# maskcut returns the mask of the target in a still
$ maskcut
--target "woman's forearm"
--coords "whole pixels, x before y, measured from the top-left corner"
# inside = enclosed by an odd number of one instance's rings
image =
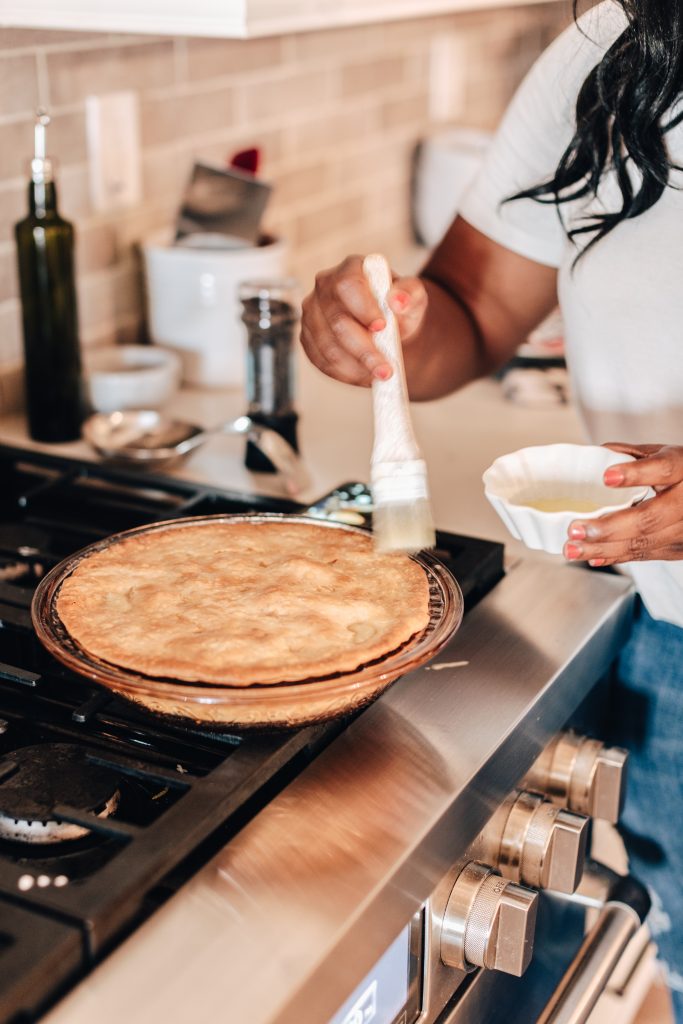
[[[420,278],[429,295],[425,313],[415,334],[405,339],[404,353],[411,397],[416,400],[435,398],[448,393],[477,377],[490,373],[510,359],[518,346],[556,303],[556,271],[523,258],[496,244],[458,217],[428,260]]]
[[[470,381],[491,371],[495,367],[475,319],[465,305],[435,282],[423,276],[423,281],[429,297],[426,315],[419,333],[404,346],[404,359],[409,392],[411,400],[422,401],[441,397],[457,389]]]

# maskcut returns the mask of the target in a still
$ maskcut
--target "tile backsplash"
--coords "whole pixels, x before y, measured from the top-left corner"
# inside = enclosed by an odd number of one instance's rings
[[[317,268],[333,264],[349,252],[380,248],[397,261],[410,243],[409,189],[411,158],[416,142],[436,125],[429,119],[435,109],[430,59],[439,40],[452,38],[463,63],[454,77],[459,95],[452,100],[459,124],[493,128],[516,84],[541,50],[569,19],[566,4],[557,1],[529,6],[250,40],[176,39],[0,29],[0,408],[13,403],[22,359],[18,293],[12,227],[25,214],[26,167],[32,148],[32,118],[37,105],[47,106],[52,116],[49,148],[57,163],[61,213],[76,224],[79,309],[83,345],[144,337],[144,296],[136,242],[171,224],[194,157],[220,162],[239,149],[256,144],[263,151],[263,176],[276,186],[264,223],[269,231],[289,239],[292,269],[307,289]],[[111,213],[95,213],[90,206],[85,125],[85,98],[124,89],[134,91],[139,99],[143,198],[137,206]]]

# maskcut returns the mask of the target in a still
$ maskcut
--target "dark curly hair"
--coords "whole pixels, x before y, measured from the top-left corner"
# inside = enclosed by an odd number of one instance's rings
[[[529,198],[558,205],[596,194],[602,176],[610,169],[615,170],[622,201],[619,209],[608,212],[593,212],[567,232],[576,242],[578,236],[592,235],[577,259],[623,221],[641,215],[658,201],[668,183],[670,170],[676,166],[671,162],[666,145],[666,133],[683,120],[683,110],[673,118],[670,111],[683,90],[683,3],[679,0],[616,0],[624,11],[628,24],[583,82],[576,104],[576,128],[552,178],[511,198]],[[573,1],[573,11],[576,19],[578,0]]]

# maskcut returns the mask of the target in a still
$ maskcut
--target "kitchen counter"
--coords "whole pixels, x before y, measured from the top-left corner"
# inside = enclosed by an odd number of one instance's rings
[[[490,379],[475,382],[458,393],[441,400],[412,405],[416,432],[429,468],[430,485],[437,527],[503,541],[514,551],[518,547],[482,494],[481,474],[498,455],[530,444],[582,441],[578,416],[572,407],[526,408],[504,400],[498,382]],[[301,499],[313,501],[343,482],[368,479],[372,434],[372,412],[370,391],[337,383],[323,375],[302,358],[297,366],[300,419],[300,448],[312,481]],[[264,494],[281,494],[277,480],[272,475],[251,473],[243,466],[244,439],[219,436],[212,438],[170,475],[240,491]],[[241,390],[213,390],[183,389],[166,408],[169,413],[207,427],[242,414],[246,408]],[[0,416],[0,443],[29,447],[68,457],[98,459],[85,442],[59,445],[40,445],[29,441],[23,416]]]

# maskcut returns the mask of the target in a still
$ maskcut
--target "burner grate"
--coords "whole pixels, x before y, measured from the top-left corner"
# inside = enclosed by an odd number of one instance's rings
[[[0,687],[0,758],[10,757],[30,746],[68,745],[81,752],[94,770],[111,772],[118,780],[119,804],[110,817],[98,817],[97,807],[87,809],[66,799],[42,808],[42,818],[77,827],[78,837],[38,846],[0,836],[0,919],[4,922],[5,907],[19,904],[35,916],[33,928],[41,932],[47,921],[78,926],[82,945],[82,962],[91,964],[174,891],[191,872],[182,863],[191,858],[196,867],[205,862],[266,799],[312,757],[317,744],[329,739],[334,730],[305,730],[290,736],[227,736],[151,723],[114,698],[101,702],[100,694],[72,678],[63,694],[60,678],[4,665]],[[14,957],[8,957],[0,945],[0,991],[23,991],[21,979],[13,974]],[[46,971],[42,985],[44,1000],[52,998],[54,977]],[[2,812],[3,765],[0,759],[0,808]],[[19,997],[13,1012],[27,1010]],[[15,678],[20,672],[33,686]],[[13,935],[12,950],[22,936]],[[83,702],[84,688],[91,696]],[[20,814],[14,804],[9,813]]]

